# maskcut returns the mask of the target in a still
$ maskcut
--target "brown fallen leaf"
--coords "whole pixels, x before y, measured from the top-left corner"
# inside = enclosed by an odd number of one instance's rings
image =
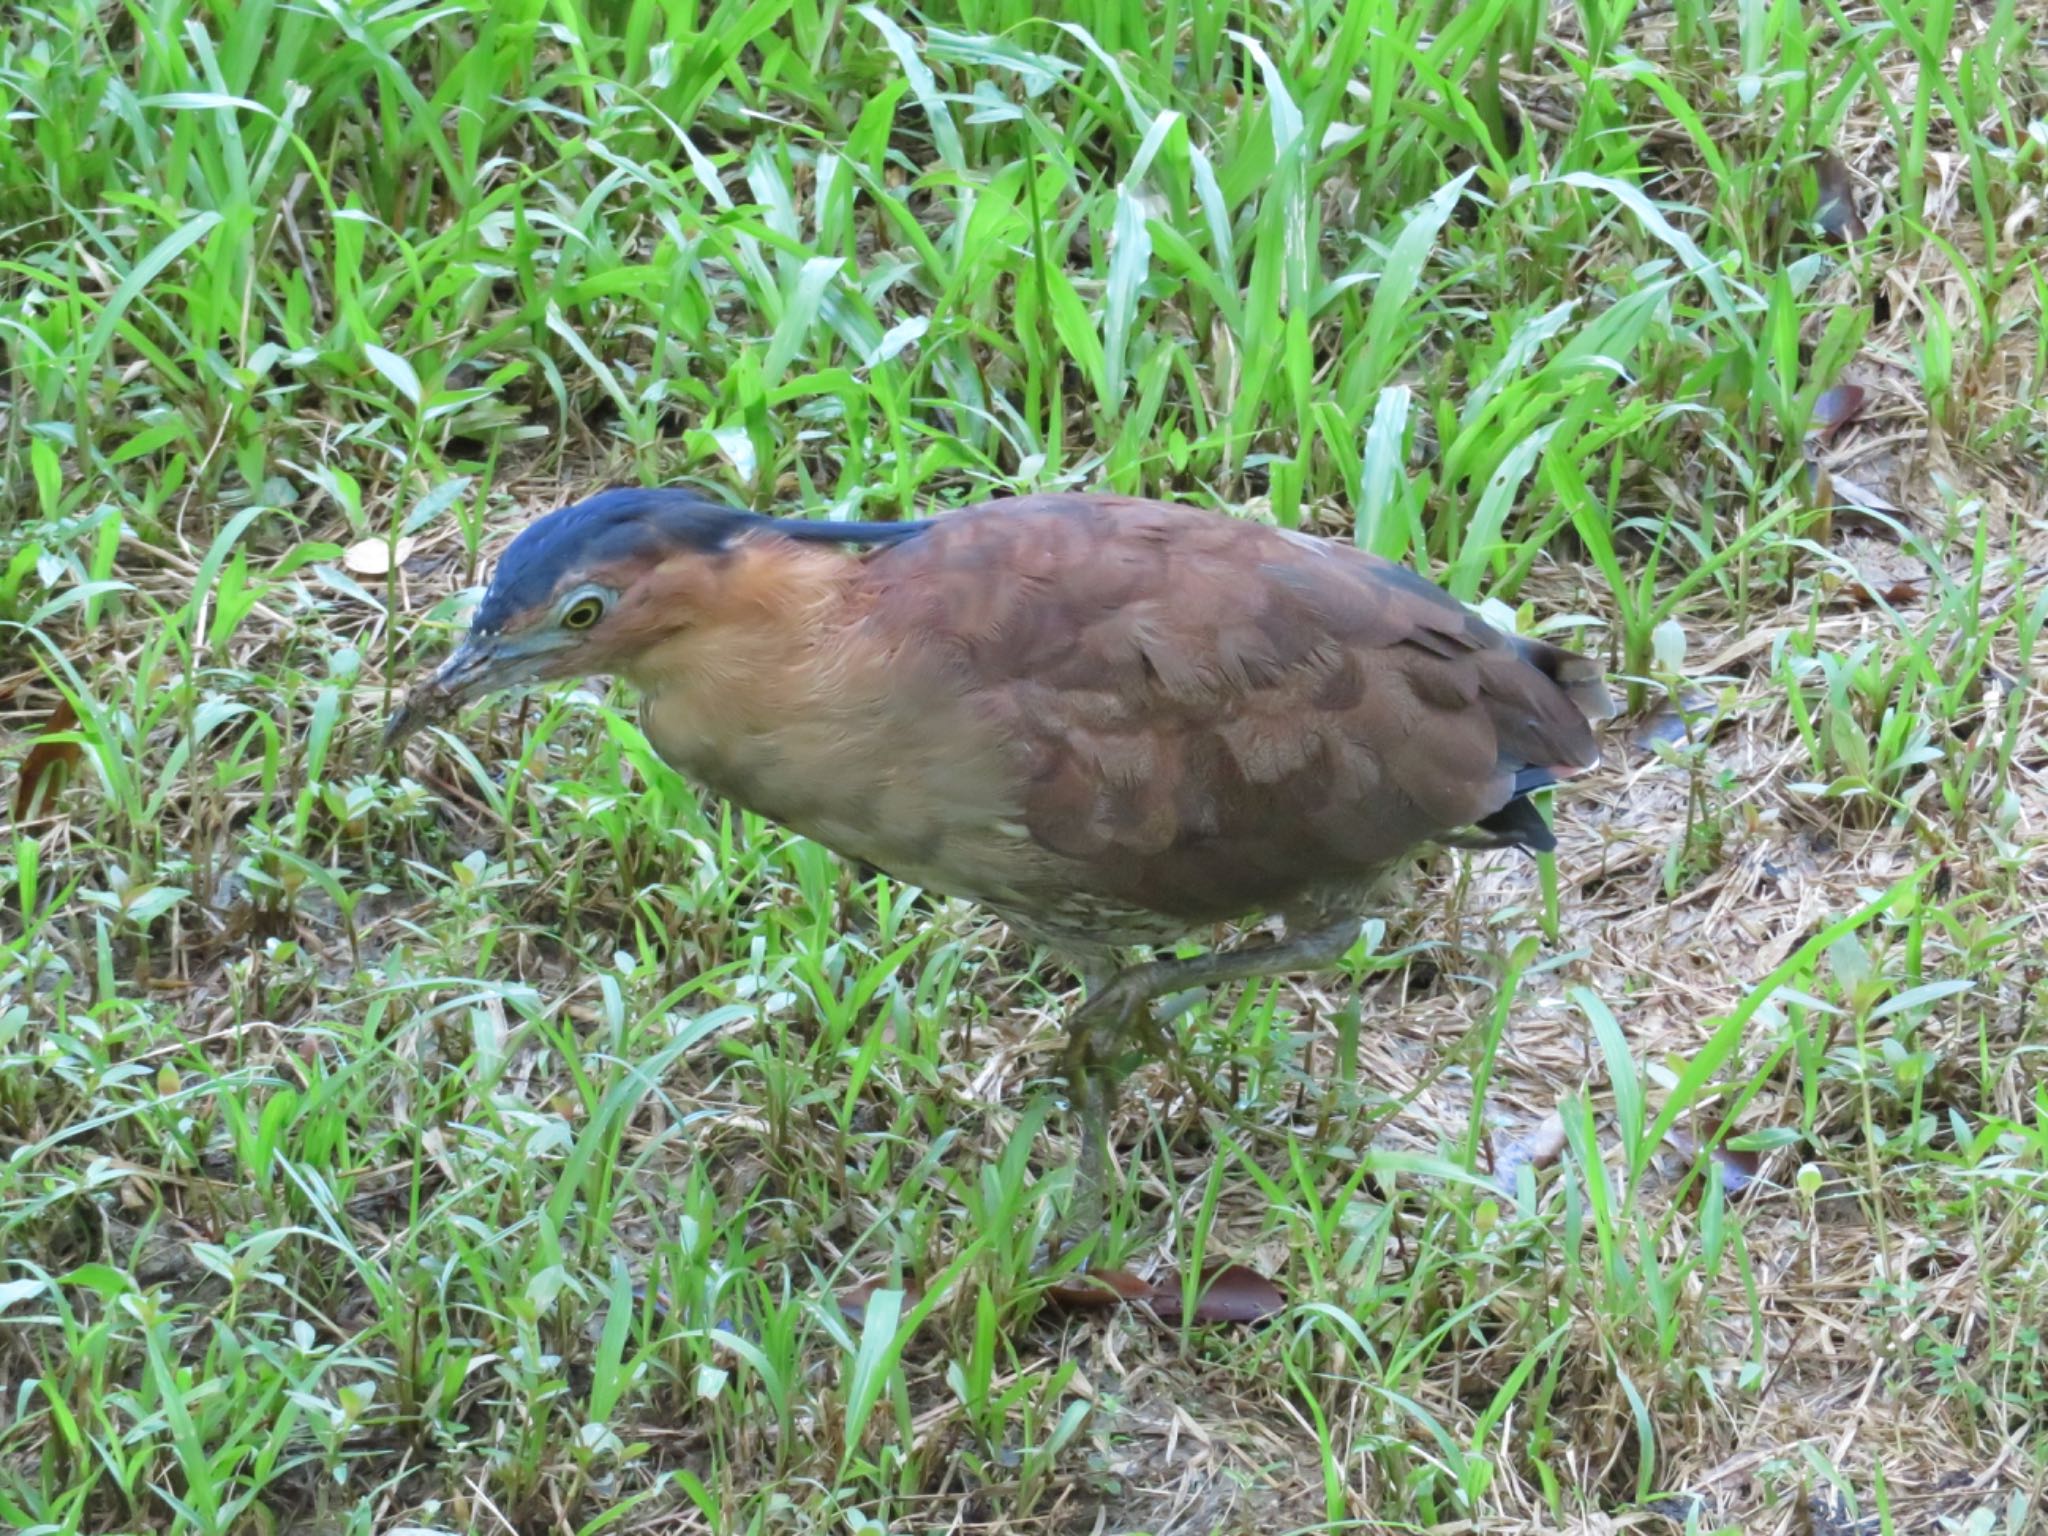
[[[1887,516],[1900,516],[1900,508],[1859,483],[1839,474],[1830,476],[1834,493],[1844,505],[1856,510]]]
[[[1880,601],[1886,605],[1895,607],[1917,602],[1923,595],[1924,587],[1913,580],[1902,579],[1875,590],[1861,581],[1847,581],[1838,590],[1838,595],[1860,608],[1866,609],[1877,606]]]
[[[1832,507],[1834,500],[1833,478],[1826,466],[1809,452],[1805,456],[1804,464],[1811,505],[1817,508]]]
[[[861,1282],[839,1293],[836,1299],[841,1312],[849,1321],[858,1324],[864,1321],[867,1304],[877,1292],[900,1288],[904,1293],[904,1305],[907,1309],[923,1297],[922,1282],[912,1279],[899,1284],[879,1279]]]
[[[357,575],[383,576],[396,566],[402,566],[416,548],[417,540],[407,535],[398,539],[395,548],[389,539],[382,537],[366,538],[348,546],[343,555],[343,565]]]
[[[1061,1277],[1046,1288],[1048,1297],[1063,1306],[1079,1309],[1097,1310],[1132,1302],[1149,1302],[1154,1292],[1153,1284],[1123,1270],[1101,1269]]]
[[[1150,1282],[1122,1270],[1102,1269],[1060,1278],[1046,1288],[1049,1299],[1073,1309],[1098,1310],[1125,1304],[1143,1306],[1164,1323],[1178,1323],[1182,1318],[1184,1299],[1182,1277],[1171,1271]],[[1285,1308],[1285,1298],[1275,1283],[1241,1264],[1220,1264],[1204,1269],[1191,1318],[1196,1324],[1255,1323],[1273,1316]]]
[[[1828,237],[1840,243],[1853,244],[1866,237],[1867,229],[1856,210],[1850,171],[1841,158],[1830,151],[1821,153],[1816,164],[1817,196],[1815,214],[1816,222]]]
[[[79,722],[69,698],[61,698],[41,727],[39,737],[23,758],[13,808],[17,824],[52,809],[61,790],[76,769],[83,756],[83,745],[75,740],[53,741],[49,737],[73,731]]]
[[[1816,401],[1810,421],[1809,440],[1817,439],[1823,442],[1831,439],[1859,415],[1869,396],[1864,387],[1851,383],[1842,383],[1825,390]]]
[[[1782,635],[1788,632],[1788,627],[1760,626],[1744,632],[1713,656],[1707,659],[1698,670],[1701,676],[1713,677],[1729,672],[1739,664],[1746,666],[1755,653],[1769,650]]]
[[[1227,1264],[1206,1269],[1199,1282],[1192,1320],[1197,1323],[1254,1323],[1275,1315],[1285,1308],[1285,1299],[1277,1286],[1269,1279],[1242,1265]],[[1179,1321],[1185,1297],[1179,1276],[1172,1276],[1154,1285],[1150,1306],[1163,1322]]]
[[[1525,1165],[1539,1170],[1557,1162],[1567,1143],[1562,1113],[1554,1109],[1523,1136],[1496,1152],[1494,1160],[1495,1179],[1504,1190],[1512,1193],[1516,1186],[1518,1169]]]
[[[1740,1194],[1761,1178],[1762,1154],[1755,1151],[1731,1148],[1723,1144],[1716,1144],[1711,1150],[1711,1160],[1722,1168],[1724,1189],[1730,1196]],[[1698,1163],[1702,1149],[1697,1139],[1682,1128],[1674,1127],[1665,1136],[1666,1143],[1689,1163]]]
[[[1811,501],[1815,507],[1846,514],[1859,526],[1897,536],[1900,531],[1895,520],[1903,515],[1898,507],[1856,481],[1832,472],[1816,458],[1808,455],[1805,466]]]

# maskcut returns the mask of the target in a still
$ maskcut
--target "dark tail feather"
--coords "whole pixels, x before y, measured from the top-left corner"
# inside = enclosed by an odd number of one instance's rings
[[[1534,803],[1528,797],[1532,792],[1555,785],[1567,776],[1545,767],[1518,770],[1514,777],[1512,798],[1499,810],[1445,841],[1451,846],[1478,851],[1520,848],[1532,854],[1554,852],[1557,846],[1555,836]]]
[[[1532,801],[1519,794],[1503,807],[1469,828],[1445,840],[1451,846],[1478,851],[1520,848],[1533,854],[1553,852],[1557,845],[1555,836]]]
[[[1549,766],[1515,766],[1506,804],[1450,840],[1453,846],[1476,849],[1519,847],[1533,854],[1553,852],[1558,843],[1529,795],[1591,771],[1600,761],[1598,739],[1590,727],[1618,713],[1599,661],[1537,640],[1517,637],[1512,644],[1520,660],[1540,673],[1557,692],[1552,693],[1528,678],[1495,715],[1504,767],[1549,759]],[[1558,693],[1571,708],[1559,708]]]

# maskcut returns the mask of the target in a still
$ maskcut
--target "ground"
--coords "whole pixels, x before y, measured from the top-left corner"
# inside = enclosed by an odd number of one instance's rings
[[[958,4],[916,14],[775,0],[694,8],[640,0],[308,6],[53,1],[0,22],[0,338],[10,369],[0,408],[0,724],[14,816],[0,876],[0,1518],[30,1531],[2019,1532],[2048,1529],[2048,904],[2042,267],[2048,104],[2040,5],[1618,6]],[[1116,1126],[1125,1178],[1098,1261],[1150,1281],[1234,1262],[1278,1287],[1257,1321],[1172,1321],[1169,1305],[1085,1306],[1041,1251],[1073,1146],[1056,1067],[1073,980],[982,913],[869,877],[690,788],[650,755],[623,687],[505,698],[381,763],[376,733],[405,682],[444,653],[504,538],[541,510],[616,481],[684,485],[789,514],[898,518],[1028,488],[1099,487],[1179,497],[1365,544],[1608,661],[1625,701],[1597,775],[1554,796],[1559,851],[1418,859],[1339,972],[1182,1001],[1171,1054],[1133,1077]]]

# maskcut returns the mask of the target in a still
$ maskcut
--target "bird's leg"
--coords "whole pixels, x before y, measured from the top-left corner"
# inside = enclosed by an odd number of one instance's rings
[[[1133,966],[1115,975],[1102,990],[1092,995],[1075,1022],[1100,1010],[1100,1018],[1126,1024],[1157,998],[1178,991],[1267,976],[1326,970],[1340,960],[1361,933],[1362,921],[1353,916],[1299,933],[1289,932],[1284,938],[1186,958],[1157,960]]]
[[[1100,1225],[1104,1208],[1109,1164],[1108,1132],[1118,1090],[1114,1061],[1103,1060],[1097,1048],[1098,1037],[1107,1031],[1113,1038],[1120,1030],[1106,1019],[1098,1001],[1107,995],[1119,974],[1112,954],[1091,954],[1078,961],[1083,1000],[1067,1023],[1068,1040],[1062,1066],[1072,1110],[1079,1122],[1081,1142],[1069,1204],[1054,1234],[1055,1248],[1063,1234],[1076,1246]]]
[[[1073,1107],[1081,1123],[1082,1142],[1073,1197],[1060,1229],[1073,1245],[1083,1241],[1101,1220],[1109,1168],[1108,1132],[1120,1085],[1115,1055],[1134,1021],[1147,1021],[1152,1001],[1171,992],[1272,975],[1325,970],[1339,961],[1359,936],[1362,924],[1355,915],[1296,934],[1291,929],[1283,939],[1252,944],[1231,950],[1133,965],[1102,980],[1088,977],[1086,999],[1069,1023],[1069,1042],[1063,1063]]]

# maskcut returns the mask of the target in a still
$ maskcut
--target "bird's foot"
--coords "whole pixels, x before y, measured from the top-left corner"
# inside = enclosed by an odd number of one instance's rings
[[[1153,995],[1144,966],[1124,970],[1090,990],[1070,1020],[1069,1029],[1079,1034],[1098,1029],[1118,1032],[1145,1013]]]

